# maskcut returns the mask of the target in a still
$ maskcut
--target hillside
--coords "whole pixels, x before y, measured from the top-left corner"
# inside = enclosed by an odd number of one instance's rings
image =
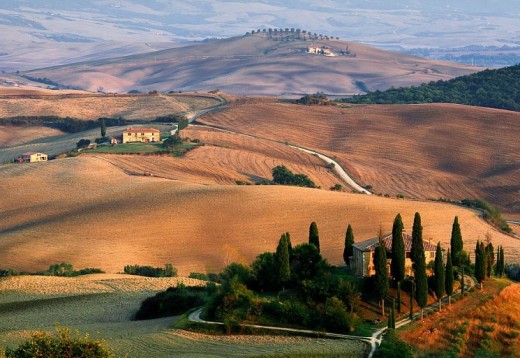
[[[374,103],[381,104],[430,103],[453,103],[502,109],[520,111],[520,64],[502,69],[488,70],[473,74],[456,78],[448,81],[440,81],[424,84],[418,87],[391,89],[382,92],[378,91],[344,100],[344,102],[353,103],[370,104]]]
[[[115,118],[120,117],[132,120],[150,120],[160,116],[176,113],[185,113],[210,107],[220,104],[222,100],[221,96],[210,94],[196,94],[192,93],[182,94],[131,94],[117,95],[113,94],[71,93],[64,91],[24,91],[6,89],[0,92],[0,118],[6,118],[22,116],[48,116],[69,117],[88,120],[93,120],[103,117]]]
[[[286,31],[273,34],[265,32],[211,41],[169,50],[104,60],[92,61],[23,72],[31,77],[46,78],[61,84],[94,91],[101,87],[107,92],[126,92],[134,89],[167,91],[171,90],[194,91],[207,91],[217,89],[236,94],[289,95],[320,92],[338,95],[356,94],[371,90],[413,85],[440,79],[450,79],[454,77],[475,72],[477,68],[463,65],[422,59],[417,57],[385,51],[359,44],[347,42],[326,37],[314,39],[304,38],[302,33]],[[328,47],[339,56],[331,57],[306,53],[306,48],[311,45]],[[341,51],[346,51],[344,56],[339,55]]]
[[[162,266],[171,261],[178,268],[181,275],[196,271],[217,271],[231,261],[250,262],[260,253],[274,248],[282,232],[290,231],[293,245],[307,241],[309,222],[317,221],[320,231],[320,242],[324,256],[334,264],[341,264],[346,226],[352,223],[357,241],[375,236],[380,225],[388,232],[396,213],[401,212],[407,230],[411,230],[414,212],[418,211],[422,214],[425,239],[442,242],[446,245],[449,240],[453,217],[458,214],[466,247],[471,249],[477,240],[488,231],[492,234],[494,245],[504,245],[507,260],[517,262],[520,255],[520,242],[493,230],[472,211],[460,207],[444,204],[393,199],[355,194],[339,193],[326,190],[278,186],[240,186],[202,185],[151,177],[128,175],[112,164],[100,158],[80,157],[52,161],[41,165],[8,165],[0,167],[0,192],[9,193],[0,203],[0,260],[2,266],[22,270],[46,269],[50,264],[63,261],[73,263],[75,267],[98,267],[110,272],[120,272],[126,264],[145,264]]]
[[[517,147],[520,134],[520,114],[513,112],[465,106],[437,104],[429,105],[383,105],[340,107],[316,107],[278,103],[271,103],[251,103],[233,106],[200,118],[199,122],[279,141],[292,143],[323,152],[337,159],[361,185],[371,185],[374,193],[387,194],[394,197],[398,194],[424,199],[439,198],[461,199],[467,197],[482,197],[498,206],[512,217],[520,217],[520,188],[518,179],[520,171],[520,152]]]

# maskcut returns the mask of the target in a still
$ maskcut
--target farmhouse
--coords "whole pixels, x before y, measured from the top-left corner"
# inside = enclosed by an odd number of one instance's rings
[[[307,49],[307,53],[322,55],[324,55],[330,57],[335,56],[335,55],[330,48],[323,46],[324,47],[313,46],[309,46]]]
[[[375,250],[379,245],[379,237],[375,237],[362,242],[356,243],[353,246],[353,256],[351,260],[356,276],[370,276],[375,275],[375,271],[374,258]],[[412,269],[412,263],[410,257],[412,242],[412,236],[404,232],[402,233],[405,249],[405,274],[408,275],[413,276]],[[385,246],[387,253],[387,266],[389,270],[392,254],[392,235],[390,234],[384,236],[382,240]],[[435,259],[436,246],[424,240],[424,246],[426,262],[427,263]]]
[[[40,162],[44,162],[48,160],[48,155],[43,153],[35,152],[27,152],[22,154],[19,158],[19,162],[26,163]]]
[[[154,128],[136,127],[138,128],[129,128],[123,132],[123,136],[122,141],[124,143],[143,142],[147,143],[152,142],[160,142],[160,131]]]

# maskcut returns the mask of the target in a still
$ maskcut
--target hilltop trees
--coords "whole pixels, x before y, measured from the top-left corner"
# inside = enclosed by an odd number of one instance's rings
[[[355,241],[354,237],[353,230],[350,224],[349,224],[346,231],[345,240],[345,245],[343,254],[343,258],[346,264],[350,266],[350,257],[353,256],[353,245]]]
[[[421,218],[419,213],[415,213],[412,234],[412,244],[411,251],[412,267],[413,267],[416,285],[416,296],[417,302],[421,310],[421,321],[423,318],[423,310],[427,303],[428,288],[424,247],[422,236],[422,231]]]
[[[396,214],[398,215],[395,217],[392,229],[392,250],[391,273],[397,287],[397,307],[399,314],[401,311],[401,301],[400,288],[401,282],[405,276],[405,250],[404,243],[402,235],[403,227],[402,219],[400,214]]]
[[[451,248],[452,261],[454,266],[460,266],[464,264],[463,259],[463,244],[460,226],[458,222],[458,216],[455,216],[454,222],[452,227],[451,240],[450,244]]]
[[[375,251],[374,259],[375,271],[375,280],[374,285],[376,298],[380,301],[383,316],[385,315],[384,308],[384,301],[389,292],[389,287],[387,267],[387,260],[386,249],[381,237],[379,239],[379,244]]]
[[[309,244],[311,244],[315,245],[319,253],[320,249],[319,234],[316,222],[312,222],[310,225],[309,230]]]
[[[449,250],[448,249],[447,257],[447,261],[445,273],[445,291],[448,296],[448,303],[451,304],[451,296],[453,293],[454,275],[451,255]]]
[[[440,242],[439,242],[436,249],[436,254],[434,268],[435,290],[435,294],[439,303],[439,311],[443,310],[442,309],[442,298],[445,292],[445,273],[443,261],[443,257]]]

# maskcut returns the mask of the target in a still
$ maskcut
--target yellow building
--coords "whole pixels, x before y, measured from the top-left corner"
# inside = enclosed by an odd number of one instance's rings
[[[357,276],[371,276],[375,275],[375,267],[374,260],[375,250],[379,244],[379,237],[353,244],[353,257],[350,259]],[[412,262],[410,256],[412,241],[412,236],[404,232],[402,233],[405,250],[405,275],[413,276],[412,267]],[[436,250],[436,246],[427,241],[423,241],[426,264],[435,259]],[[387,253],[388,271],[389,270],[392,257],[392,234],[384,236],[382,240],[385,246]]]
[[[26,162],[30,163],[37,162],[44,162],[48,161],[48,155],[43,153],[35,152],[26,152],[21,155],[19,159],[20,162]]]
[[[142,142],[146,143],[153,142],[160,142],[160,131],[154,128],[135,127],[137,128],[130,128],[124,131],[123,134],[122,143],[131,143]]]

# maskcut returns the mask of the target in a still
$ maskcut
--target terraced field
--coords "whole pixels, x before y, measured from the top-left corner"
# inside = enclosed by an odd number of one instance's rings
[[[48,116],[71,117],[81,119],[95,119],[103,117],[109,117],[114,118],[121,117],[132,120],[148,120],[160,116],[175,113],[183,113],[202,109],[219,104],[221,100],[217,95],[207,94],[202,95],[192,94],[123,95],[109,94],[60,94],[50,95],[32,94],[12,94],[0,92],[0,117],[33,116]]]
[[[362,185],[371,184],[374,192],[394,196],[399,194],[422,199],[443,197],[454,199],[469,197],[482,197],[499,206],[511,217],[520,217],[520,151],[518,145],[520,134],[520,113],[481,108],[442,104],[430,105],[356,106],[348,108],[328,107],[310,107],[278,103],[274,102],[233,106],[200,118],[199,122],[278,141],[292,143],[317,150],[336,158]]]
[[[64,261],[72,263],[76,267],[98,267],[110,272],[120,272],[126,264],[145,264],[159,266],[171,261],[183,275],[191,272],[218,271],[225,265],[234,261],[250,263],[261,251],[274,250],[281,233],[290,231],[293,245],[307,241],[309,223],[313,221],[318,223],[322,253],[332,264],[341,264],[346,225],[352,223],[357,241],[375,236],[380,226],[386,231],[390,231],[393,219],[398,212],[402,213],[406,229],[411,230],[414,212],[419,211],[423,218],[424,238],[448,244],[454,215],[458,215],[466,247],[471,251],[477,239],[483,239],[487,231],[492,234],[494,245],[504,245],[507,262],[517,262],[520,255],[520,242],[495,231],[470,210],[446,204],[393,199],[358,194],[338,193],[327,190],[276,186],[255,186],[205,185],[152,177],[131,176],[102,158],[79,157],[57,160],[38,165],[8,165],[0,167],[0,192],[9,193],[0,203],[0,236],[0,261],[4,267],[30,271],[46,269],[51,264]]]

